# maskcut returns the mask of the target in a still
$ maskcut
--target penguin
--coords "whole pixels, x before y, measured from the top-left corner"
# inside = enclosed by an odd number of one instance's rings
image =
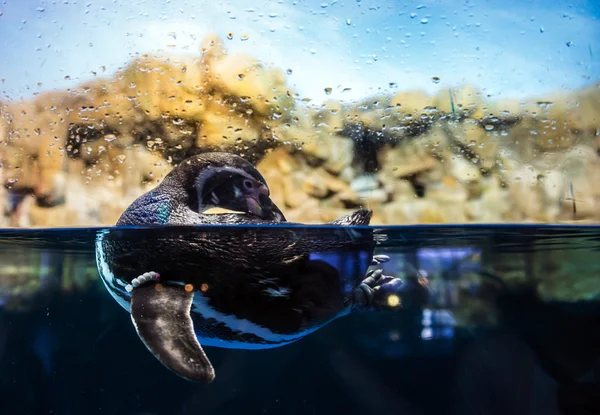
[[[334,320],[355,310],[369,308],[379,293],[386,292],[400,280],[384,276],[381,269],[368,269],[387,260],[385,256],[373,256],[375,244],[369,225],[372,212],[363,208],[327,224],[336,226],[332,229],[307,230],[287,221],[279,208],[272,202],[267,182],[251,163],[241,157],[226,153],[204,153],[185,160],[171,171],[157,187],[135,200],[120,217],[116,226],[99,235],[96,244],[96,261],[101,278],[110,294],[130,315],[137,334],[152,354],[166,367],[184,379],[200,382],[213,382],[216,373],[202,346],[231,348],[258,349],[278,347],[297,341]],[[204,214],[206,210],[215,207],[227,209],[240,213]],[[346,271],[339,266],[339,261],[346,262]]]

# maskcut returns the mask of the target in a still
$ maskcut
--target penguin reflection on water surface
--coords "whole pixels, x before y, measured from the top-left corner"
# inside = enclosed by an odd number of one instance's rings
[[[371,305],[374,298],[397,285],[400,280],[383,276],[380,269],[368,271],[369,266],[385,261],[385,257],[373,257],[374,242],[370,231],[340,229],[315,237],[300,236],[291,228],[266,227],[254,228],[226,227],[200,230],[186,225],[250,225],[287,223],[283,214],[270,198],[266,181],[251,163],[237,156],[225,153],[206,153],[189,158],[173,169],[157,187],[134,201],[117,222],[117,226],[158,225],[175,225],[166,229],[140,229],[130,232],[117,228],[100,235],[96,244],[96,258],[101,277],[110,294],[129,312],[138,335],[155,357],[178,375],[188,380],[211,382],[215,376],[214,370],[201,346],[254,349],[278,347],[295,341],[350,311]],[[350,258],[354,271],[367,278],[354,281],[324,259],[328,256]],[[359,210],[329,223],[345,226],[370,224],[371,211]],[[216,207],[241,213],[205,214],[206,210]]]

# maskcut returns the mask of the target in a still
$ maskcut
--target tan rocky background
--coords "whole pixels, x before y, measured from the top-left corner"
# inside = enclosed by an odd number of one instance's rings
[[[522,100],[492,101],[474,86],[464,85],[442,90],[435,96],[400,86],[397,94],[374,96],[352,104],[330,101],[320,106],[298,96],[287,84],[286,71],[270,68],[246,55],[229,55],[218,37],[208,36],[198,57],[185,62],[143,54],[111,79],[94,80],[70,90],[48,92],[24,102],[6,102],[0,105],[0,182],[0,225],[20,227],[90,226],[113,225],[123,210],[138,196],[156,185],[179,161],[198,152],[218,150],[234,152],[257,164],[270,186],[273,197],[291,222],[324,223],[360,206],[374,209],[373,224],[453,223],[480,222],[598,222],[600,218],[600,156],[600,83],[578,91],[558,91],[552,95]]]

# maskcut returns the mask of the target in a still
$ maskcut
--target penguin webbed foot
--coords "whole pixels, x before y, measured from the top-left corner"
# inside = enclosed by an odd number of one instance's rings
[[[384,292],[395,291],[402,283],[400,279],[392,276],[387,276],[383,274],[383,270],[379,268],[368,272],[366,277],[357,288],[354,289],[353,296],[353,301],[354,305],[365,308],[372,307],[376,301],[377,297]]]

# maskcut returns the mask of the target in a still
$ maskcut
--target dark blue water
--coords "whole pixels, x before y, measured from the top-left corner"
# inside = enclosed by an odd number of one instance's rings
[[[600,414],[600,226],[471,226],[421,226],[378,228],[292,227],[207,227],[189,228],[0,230],[0,414],[410,414]],[[212,385],[184,381],[159,363],[139,340],[128,314],[110,295],[98,275],[94,247],[99,236],[114,235],[132,242],[160,238],[223,238],[234,241],[256,232],[259,244],[273,238],[285,241],[334,241],[348,238],[358,245],[375,242],[375,253],[388,255],[391,260],[383,265],[384,274],[401,278],[402,285],[394,300],[376,310],[352,313],[335,320],[294,343],[273,349],[253,350],[204,347],[218,375]],[[325,258],[351,281],[362,279],[353,268],[358,254],[338,251]]]

